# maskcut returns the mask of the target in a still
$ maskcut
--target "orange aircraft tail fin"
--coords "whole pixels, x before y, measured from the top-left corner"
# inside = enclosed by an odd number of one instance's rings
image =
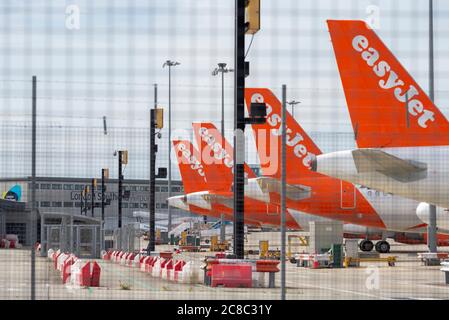
[[[359,148],[376,147],[396,147],[442,145],[449,145],[449,124],[447,120],[412,77],[370,27],[364,21],[338,20],[327,20],[328,26],[349,111],[357,143]]]
[[[207,186],[204,168],[203,167],[200,161],[200,156],[198,150],[194,147],[190,141],[184,140],[174,140],[173,145],[177,158],[180,172],[184,187],[185,194],[196,192],[203,191],[207,190]]]
[[[211,123],[192,123],[194,133],[201,155],[201,162],[205,170],[209,188],[215,190],[230,191],[233,183],[233,170],[234,166],[233,153],[233,148],[228,141],[224,138],[219,130]],[[245,175],[249,178],[257,177],[245,162]]]
[[[265,176],[272,176],[279,179],[281,175],[281,116],[282,105],[278,98],[273,94],[271,90],[264,88],[245,88],[245,100],[248,110],[251,102],[265,103],[267,110],[267,121],[262,124],[254,124],[252,125],[261,166],[262,171]],[[310,162],[314,155],[322,154],[320,150],[312,140],[296,121],[287,110],[287,120],[286,124],[287,130],[287,156],[286,163],[289,181],[294,180],[298,177],[304,177],[317,174],[310,170]]]

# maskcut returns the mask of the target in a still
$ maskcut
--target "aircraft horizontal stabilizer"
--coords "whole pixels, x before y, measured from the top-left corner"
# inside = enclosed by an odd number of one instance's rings
[[[427,177],[427,165],[417,161],[402,159],[377,149],[357,149],[352,151],[354,162],[359,173],[376,171],[381,173],[398,181],[406,183],[407,182],[411,182],[423,179]]]

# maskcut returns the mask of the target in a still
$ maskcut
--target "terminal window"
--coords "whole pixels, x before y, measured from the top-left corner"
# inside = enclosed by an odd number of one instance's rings
[[[52,202],[52,207],[62,207],[62,202]]]
[[[64,206],[65,208],[69,207],[73,207],[73,202],[64,202]]]
[[[40,187],[42,189],[50,189],[51,187],[51,185],[50,184],[42,183]]]
[[[62,185],[60,184],[52,184],[52,189],[55,190],[61,190],[62,189]]]
[[[73,190],[74,189],[74,185],[70,184],[64,184],[64,190]]]
[[[48,201],[41,201],[41,207],[50,207],[50,202]]]

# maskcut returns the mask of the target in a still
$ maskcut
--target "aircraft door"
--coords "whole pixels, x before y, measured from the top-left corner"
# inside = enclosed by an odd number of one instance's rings
[[[341,208],[344,209],[354,209],[356,205],[356,194],[355,187],[356,186],[351,183],[344,181],[340,181],[341,183],[341,189],[340,187],[341,195]]]

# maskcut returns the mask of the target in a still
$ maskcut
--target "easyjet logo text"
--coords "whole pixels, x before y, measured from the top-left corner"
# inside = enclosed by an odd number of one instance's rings
[[[314,154],[308,151],[307,147],[304,143],[304,137],[298,132],[294,132],[287,124],[286,129],[286,141],[287,147],[293,148],[293,153],[297,158],[302,159],[302,164],[306,167],[310,169],[310,164]],[[268,103],[266,101],[267,113],[267,118],[266,123],[271,127],[270,132],[272,136],[279,137],[282,135],[282,130],[281,125],[282,119],[279,113],[273,111],[273,107]],[[251,98],[251,102],[263,103],[264,99],[263,95],[259,93],[254,93]]]
[[[233,168],[233,161],[232,157],[222,146],[216,139],[214,135],[210,133],[208,129],[204,127],[200,127],[198,132],[202,140],[207,144],[209,148],[212,153],[212,157],[220,163],[223,162],[224,165],[230,168]],[[207,161],[204,156],[203,154],[203,160]]]
[[[182,162],[187,164],[190,165],[191,169],[196,171],[200,176],[205,177],[205,175],[203,167],[200,162],[185,145],[184,143],[180,143],[176,146],[178,151],[182,156],[183,161]]]
[[[379,53],[375,48],[369,47],[368,39],[362,35],[358,35],[353,38],[352,43],[353,48],[358,52],[361,52],[362,59],[366,61],[366,63],[380,79],[378,83],[380,88],[391,91],[399,102],[406,103],[406,99],[408,99],[408,113],[417,118],[418,125],[423,128],[427,128],[428,124],[428,121],[434,121],[434,113],[426,109],[423,104],[419,99],[419,93],[416,87],[412,85],[409,85],[406,91],[404,81],[400,79],[398,75],[391,67],[389,63],[381,59]]]

